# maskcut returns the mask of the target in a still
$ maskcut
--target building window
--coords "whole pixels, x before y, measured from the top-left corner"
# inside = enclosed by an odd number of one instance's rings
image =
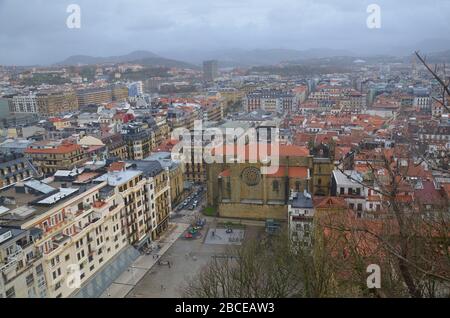
[[[6,291],[6,298],[15,298],[15,291],[14,287],[12,287]]]
[[[31,274],[26,277],[26,282],[27,286],[28,286],[32,285],[34,281],[34,277],[33,274]]]
[[[304,235],[307,236],[309,235],[310,231],[310,225],[308,224],[304,224]]]
[[[43,273],[43,268],[42,264],[40,264],[36,266],[36,273],[39,275]]]
[[[274,192],[278,192],[279,190],[279,182],[276,180],[272,182],[272,187]]]

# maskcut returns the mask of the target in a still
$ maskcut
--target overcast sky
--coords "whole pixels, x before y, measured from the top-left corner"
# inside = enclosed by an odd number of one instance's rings
[[[172,50],[213,50],[231,48],[253,49],[258,48],[289,48],[294,49],[325,48],[346,49],[357,52],[369,53],[400,52],[427,44],[433,49],[450,48],[450,0],[155,0],[0,0],[0,64],[43,64],[57,62],[71,55],[82,54],[98,56],[107,56],[125,54],[135,50],[149,50],[160,54]],[[66,27],[67,7],[71,2],[81,6],[81,29],[70,29]],[[370,3],[377,3],[381,9],[381,29],[369,29],[365,23],[369,13],[365,12]]]

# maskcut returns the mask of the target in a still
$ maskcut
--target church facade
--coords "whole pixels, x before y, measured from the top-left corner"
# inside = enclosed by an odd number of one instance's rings
[[[292,191],[301,192],[306,191],[310,193],[319,192],[320,195],[327,195],[329,191],[330,177],[326,174],[332,170],[331,161],[324,158],[318,161],[307,148],[290,145],[280,145],[278,169],[274,172],[267,174],[261,173],[262,162],[251,163],[247,160],[229,163],[212,163],[207,165],[208,205],[216,208],[219,216],[224,217],[263,220],[270,219],[287,220],[288,202]]]

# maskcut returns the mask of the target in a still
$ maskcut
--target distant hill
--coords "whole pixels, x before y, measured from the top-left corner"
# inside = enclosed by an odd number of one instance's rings
[[[325,49],[312,49],[304,50],[282,49],[255,49],[251,50],[235,49],[228,49],[224,50],[220,50],[207,52],[199,51],[188,51],[168,52],[163,55],[172,57],[171,58],[184,60],[201,66],[202,61],[210,59],[215,59],[219,61],[219,67],[247,67],[256,66],[273,65],[292,60],[302,60],[312,58],[322,58],[334,56],[353,55],[353,53],[345,50]]]
[[[72,56],[59,63],[54,64],[54,66],[68,66],[124,63],[126,62],[137,63],[149,66],[174,67],[196,69],[201,69],[201,65],[204,60],[215,59],[219,61],[219,67],[223,68],[234,67],[243,67],[266,66],[281,64],[330,64],[351,65],[355,59],[362,59],[369,63],[406,62],[411,61],[413,49],[409,49],[407,53],[403,55],[381,54],[364,54],[343,50],[323,48],[316,48],[314,49],[301,50],[287,49],[255,49],[251,50],[237,49],[230,49],[211,51],[189,50],[176,50],[169,52],[164,52],[160,55],[147,51],[135,51],[125,55],[104,57],[96,57],[84,55],[78,55]],[[439,63],[450,62],[450,49],[438,51],[422,50],[420,51],[427,56],[427,60],[431,63]],[[422,47],[418,45],[419,50]]]
[[[75,55],[53,65],[58,66],[70,66],[85,65],[108,64],[126,63],[129,62],[138,63],[150,66],[178,67],[189,68],[196,68],[196,66],[190,64],[185,62],[164,58],[157,55],[151,52],[147,51],[135,51],[125,55],[104,57],[96,57],[85,55]]]

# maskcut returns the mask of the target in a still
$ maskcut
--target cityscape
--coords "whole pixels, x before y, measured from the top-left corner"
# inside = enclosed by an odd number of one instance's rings
[[[422,32],[407,24],[400,4],[347,1],[337,5],[327,1],[302,1],[304,19],[297,39],[291,27],[293,18],[272,1],[262,1],[251,19],[247,14],[255,2],[216,1],[223,4],[192,4],[153,4],[162,14],[138,12],[147,8],[143,0],[125,4],[114,0],[99,13],[103,1],[33,2],[23,11],[23,20],[14,18],[21,1],[0,1],[0,69],[0,298],[145,298],[212,299],[345,298],[450,298],[450,38],[438,39],[433,24],[448,38],[448,1],[433,1],[435,17]],[[251,303],[224,305],[226,312],[277,312],[272,302]],[[182,303],[171,311],[206,313],[216,308]],[[45,23],[28,17],[35,10],[49,11]],[[337,21],[335,38],[322,17]],[[406,28],[411,28],[414,40],[407,42]],[[163,22],[167,12],[174,13],[167,26]],[[415,17],[413,0],[408,17]],[[417,15],[422,11],[424,4],[417,4]],[[228,16],[242,13],[240,20]]]

